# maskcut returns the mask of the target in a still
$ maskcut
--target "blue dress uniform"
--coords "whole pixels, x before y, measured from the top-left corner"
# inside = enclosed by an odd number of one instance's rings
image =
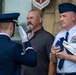
[[[8,34],[4,33],[0,33],[0,75],[20,75],[20,68],[21,64],[32,67],[35,67],[37,64],[37,60],[36,55],[31,45],[28,41],[24,43],[25,49],[26,50],[28,50],[26,52],[24,51],[22,45],[11,40],[10,36]],[[18,13],[6,13],[8,14],[4,14],[0,15],[0,23],[9,22],[16,22],[17,19],[20,14]]]

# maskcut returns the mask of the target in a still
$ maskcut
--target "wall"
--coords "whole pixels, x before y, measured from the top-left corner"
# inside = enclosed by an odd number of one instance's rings
[[[50,0],[50,4],[49,2],[48,6],[46,6],[43,10],[42,8],[43,15],[44,13],[43,21],[43,25],[45,29],[46,30],[54,35],[55,35],[61,30],[62,30],[59,20],[59,15],[58,8],[58,4],[65,2],[70,2],[76,4],[76,0]],[[37,8],[35,7],[33,6],[33,8]]]

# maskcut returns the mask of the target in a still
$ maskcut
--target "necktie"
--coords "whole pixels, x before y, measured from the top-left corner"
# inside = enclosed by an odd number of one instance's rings
[[[60,69],[62,68],[64,63],[64,59],[60,59],[58,66],[59,70]],[[68,41],[68,34],[70,33],[66,32],[65,41]]]
[[[65,41],[68,41],[68,34],[70,33],[66,32]]]

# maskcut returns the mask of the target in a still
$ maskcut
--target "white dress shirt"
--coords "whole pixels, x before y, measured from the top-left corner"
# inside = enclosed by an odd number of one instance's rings
[[[58,57],[57,69],[57,73],[71,73],[76,72],[76,62],[68,61],[70,60],[65,60],[64,63],[63,68],[60,70],[59,71],[58,64],[60,59]],[[71,28],[68,32],[69,32],[68,38],[68,42],[74,49],[75,51],[76,49],[76,24],[75,26]],[[66,30],[62,30],[62,31],[58,33],[53,44],[55,47],[55,45],[58,39],[59,41],[59,38],[64,37],[64,39],[67,31]]]

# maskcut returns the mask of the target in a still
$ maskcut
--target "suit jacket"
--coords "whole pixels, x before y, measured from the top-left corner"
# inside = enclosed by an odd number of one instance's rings
[[[25,52],[23,50],[23,49],[22,45],[11,40],[8,36],[4,35],[0,35],[0,75],[20,75],[20,68],[21,64],[26,65],[31,67],[35,67],[37,64],[37,60],[36,55],[33,49],[29,49],[30,48],[28,47],[32,47],[30,43],[28,42],[24,43],[25,47],[25,50],[27,47],[28,50]],[[24,53],[23,55],[21,54],[23,51]]]

